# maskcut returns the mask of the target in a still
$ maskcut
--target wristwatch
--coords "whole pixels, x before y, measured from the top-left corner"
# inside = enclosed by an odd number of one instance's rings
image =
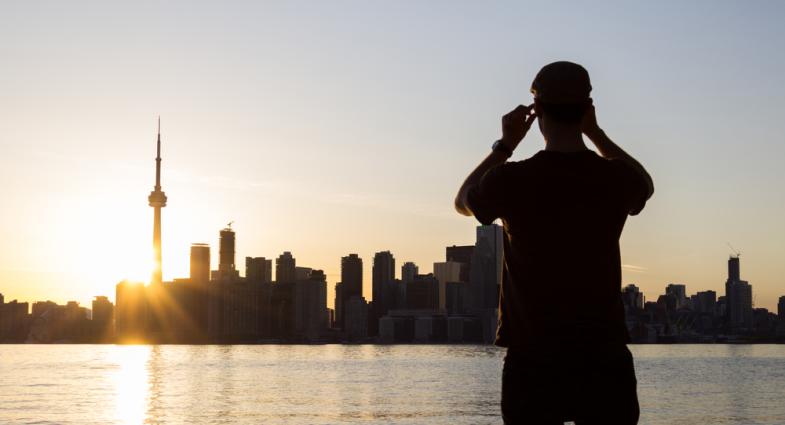
[[[513,151],[505,144],[503,142],[500,138],[499,140],[495,141],[492,146],[492,151],[497,151],[504,154],[507,158],[511,157],[513,153]]]

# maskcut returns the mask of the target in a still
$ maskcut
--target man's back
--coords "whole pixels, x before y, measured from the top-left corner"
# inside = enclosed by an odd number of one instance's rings
[[[497,345],[549,351],[560,346],[622,344],[628,341],[620,295],[621,286],[619,245],[618,240],[628,214],[639,212],[646,200],[646,184],[625,162],[601,158],[592,151],[584,150],[576,152],[541,151],[527,160],[502,164],[490,170],[468,195],[468,204],[478,219],[487,224],[500,217],[505,225],[505,272],[500,305],[500,321],[497,338]]]

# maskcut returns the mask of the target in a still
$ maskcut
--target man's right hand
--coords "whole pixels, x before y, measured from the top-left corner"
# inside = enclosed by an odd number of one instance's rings
[[[520,105],[510,112],[502,117],[502,141],[511,151],[514,150],[527,133],[536,117],[533,109],[534,104],[528,106]]]

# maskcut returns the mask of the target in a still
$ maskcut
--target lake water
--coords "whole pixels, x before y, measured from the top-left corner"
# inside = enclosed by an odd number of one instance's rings
[[[486,346],[389,346],[371,345],[273,346],[131,346],[91,345],[0,345],[0,423],[60,423],[83,424],[194,423],[336,424],[341,423],[462,424],[501,424],[498,407],[503,349]],[[785,424],[785,345],[639,345],[630,347],[635,357],[642,413],[640,424]]]

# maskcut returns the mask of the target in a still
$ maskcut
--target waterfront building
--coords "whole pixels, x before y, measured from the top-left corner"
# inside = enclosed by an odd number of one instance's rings
[[[294,282],[296,279],[295,275],[296,273],[296,260],[289,251],[285,251],[276,260],[276,271],[275,282]]]
[[[342,303],[344,310],[347,308],[347,301],[353,297],[361,297],[364,301],[362,288],[363,282],[363,268],[362,259],[356,254],[351,254],[341,258],[341,293]],[[345,312],[342,315],[342,328],[346,331],[347,319]]]
[[[260,283],[268,283],[272,282],[272,259],[267,259],[264,257],[246,257],[245,263],[246,267],[246,272],[245,277],[249,282]]]
[[[343,328],[345,336],[348,341],[363,341],[368,335],[367,331],[368,317],[368,304],[362,295],[353,295],[345,299],[344,304],[344,326]]]
[[[389,250],[375,253],[373,260],[372,271],[372,302],[371,317],[369,325],[369,334],[373,336],[378,335],[378,320],[385,315],[390,309],[395,308],[396,303],[395,268],[395,259]]]
[[[726,291],[726,319],[729,332],[733,334],[752,331],[753,325],[752,288],[748,281],[741,280],[740,273],[740,266],[739,255],[731,256],[728,261],[728,276],[725,287]]]
[[[113,341],[114,335],[114,306],[106,296],[96,296],[92,302],[92,331],[96,341],[103,342]]]

